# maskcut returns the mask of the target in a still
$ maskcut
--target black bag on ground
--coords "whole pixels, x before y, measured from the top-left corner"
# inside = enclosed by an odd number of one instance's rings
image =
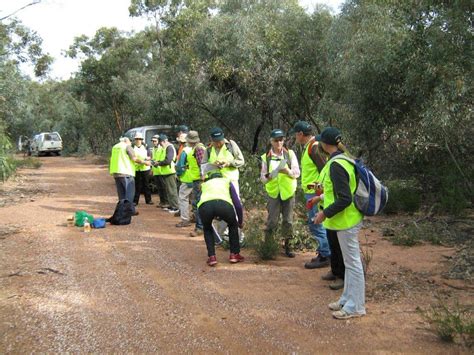
[[[114,225],[127,225],[131,223],[131,218],[133,214],[133,205],[130,201],[123,199],[118,202],[115,209],[114,214],[109,218],[106,221]]]

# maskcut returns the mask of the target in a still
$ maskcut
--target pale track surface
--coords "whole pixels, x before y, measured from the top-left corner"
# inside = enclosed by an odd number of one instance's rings
[[[0,219],[4,226],[16,226],[18,233],[5,234],[0,240],[0,353],[48,352],[145,353],[155,352],[284,353],[306,353],[403,352],[442,353],[460,350],[441,342],[427,330],[414,308],[426,297],[425,290],[407,297],[385,303],[379,300],[368,301],[368,315],[362,319],[343,321],[332,320],[327,304],[337,299],[338,292],[329,290],[320,278],[327,270],[304,270],[303,263],[314,255],[299,253],[295,259],[280,257],[274,262],[262,263],[245,248],[241,253],[247,257],[245,263],[232,265],[227,262],[228,252],[218,249],[218,267],[207,268],[205,246],[202,238],[190,238],[185,235],[192,229],[178,229],[173,226],[180,220],[153,206],[138,205],[139,214],[129,226],[112,226],[86,234],[79,228],[66,226],[66,218],[77,210],[84,209],[96,216],[110,216],[117,200],[113,179],[108,175],[107,168],[77,158],[43,157],[40,170],[22,170],[28,185],[46,192],[32,200],[25,198],[18,203],[0,208]],[[449,249],[429,246],[417,248],[417,258],[413,257],[414,249],[403,252],[377,237],[369,235],[375,240],[373,270],[377,273],[403,266],[418,271],[417,267],[434,274],[440,266],[441,254],[452,253]]]

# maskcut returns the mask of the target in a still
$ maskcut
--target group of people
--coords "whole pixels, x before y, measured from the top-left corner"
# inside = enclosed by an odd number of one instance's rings
[[[316,256],[305,264],[305,268],[312,269],[330,267],[329,272],[322,276],[323,280],[334,281],[328,286],[335,290],[343,288],[342,296],[334,303],[328,304],[336,319],[346,319],[365,315],[365,286],[364,273],[359,248],[358,236],[363,216],[354,205],[353,198],[356,187],[356,175],[354,166],[347,160],[337,156],[349,154],[343,144],[340,131],[333,127],[326,128],[316,137],[310,124],[299,120],[289,132],[303,148],[300,163],[294,151],[285,147],[285,132],[280,129],[272,130],[270,136],[270,149],[261,156],[261,168],[260,177],[267,193],[267,219],[264,231],[266,239],[274,235],[281,217],[282,221],[281,236],[284,241],[283,254],[291,258],[296,257],[290,242],[293,235],[293,216],[297,179],[301,177],[301,186],[305,196],[309,229],[317,244]],[[190,130],[185,126],[180,126],[176,138],[178,146],[171,144],[163,133],[152,138],[153,147],[145,149],[142,135],[136,135],[133,148],[128,138],[123,138],[113,147],[109,172],[114,176],[119,199],[127,199],[137,205],[141,194],[145,195],[145,204],[153,204],[148,186],[151,169],[160,200],[159,207],[181,218],[176,228],[195,226],[190,236],[204,235],[208,255],[207,264],[214,267],[217,263],[215,246],[224,229],[228,230],[230,249],[229,261],[237,264],[245,259],[240,253],[239,233],[243,226],[243,209],[239,194],[239,168],[245,164],[243,154],[235,141],[226,139],[222,128],[216,127],[209,132],[210,143],[207,147],[201,142],[198,132]]]

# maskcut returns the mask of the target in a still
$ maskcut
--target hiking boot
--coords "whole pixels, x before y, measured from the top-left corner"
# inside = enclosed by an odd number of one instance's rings
[[[182,221],[176,224],[175,226],[178,228],[187,227],[191,226],[191,223],[188,221],[186,221],[182,220]]]
[[[305,263],[305,268],[308,269],[313,269],[326,267],[330,265],[330,257],[324,257],[320,255],[319,255],[310,262]]]
[[[335,281],[329,285],[329,288],[333,290],[338,290],[344,288],[344,279],[337,277]]]
[[[161,203],[155,207],[160,208],[164,210],[169,208],[170,206],[166,204],[161,204]]]
[[[193,232],[190,232],[190,237],[195,237],[203,235],[203,230],[201,229],[196,228]]]
[[[168,208],[167,211],[172,214],[176,214],[175,213],[179,212],[179,209],[175,208]]]
[[[342,309],[343,308],[343,304],[342,306],[338,301],[336,302],[330,303],[328,306],[330,310],[334,311],[338,311]]]
[[[342,309],[338,311],[332,313],[333,317],[340,320],[345,320],[347,319],[360,317],[364,316],[364,314],[356,313],[348,313]]]
[[[287,239],[285,239],[285,247],[284,245],[285,250],[284,254],[288,257],[290,258],[294,258],[295,257],[295,253],[291,251],[289,243],[289,240]]]
[[[234,263],[243,262],[245,258],[238,253],[234,254],[235,253],[231,253],[229,257],[229,259],[230,263]]]
[[[322,276],[321,279],[327,281],[334,281],[338,278],[331,272],[333,271],[329,271],[329,272]]]
[[[217,260],[215,255],[211,256],[210,256],[207,261],[207,264],[212,267],[216,265],[217,264]]]

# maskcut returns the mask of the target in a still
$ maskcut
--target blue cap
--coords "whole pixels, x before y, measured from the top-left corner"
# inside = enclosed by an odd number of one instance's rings
[[[215,127],[211,129],[210,134],[212,140],[215,141],[222,141],[224,138],[224,134],[223,130],[219,127]]]
[[[321,134],[316,137],[316,140],[327,144],[337,146],[341,141],[342,140],[341,133],[337,128],[333,127],[326,127],[321,133]]]
[[[179,132],[188,133],[189,131],[189,130],[188,126],[184,125],[179,125],[177,128],[177,132]]]
[[[159,141],[163,141],[168,140],[168,139],[167,135],[163,134],[160,134],[159,137]]]

